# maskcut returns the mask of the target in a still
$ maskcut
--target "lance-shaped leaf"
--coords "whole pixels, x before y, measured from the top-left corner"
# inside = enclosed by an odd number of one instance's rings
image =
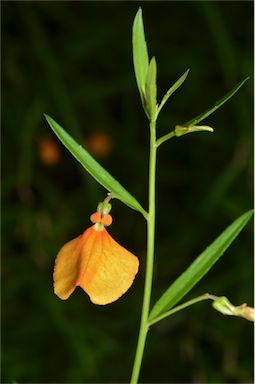
[[[156,77],[157,73],[156,62],[155,57],[153,57],[150,62],[147,74],[145,88],[145,100],[146,110],[148,114],[150,120],[154,119],[156,114],[156,110],[157,100],[156,101],[157,94]]]
[[[64,145],[71,153],[91,175],[98,183],[105,187],[107,191],[111,192],[114,198],[116,198],[120,200],[128,206],[133,209],[142,213],[146,218],[147,214],[146,212],[142,207],[138,201],[115,179],[80,145],[76,141],[57,123],[49,116],[45,114],[46,119],[52,129],[60,140]]]
[[[188,69],[170,88],[164,96],[158,108],[158,114],[172,94],[182,85],[188,75],[190,69]]]
[[[206,118],[214,112],[219,108],[233,96],[242,86],[249,78],[250,77],[248,77],[239,83],[229,92],[221,99],[217,101],[214,105],[196,117],[184,124],[186,126],[196,125],[200,122]]]
[[[135,74],[138,87],[142,102],[144,106],[145,85],[147,73],[149,65],[149,60],[147,46],[145,38],[143,22],[142,14],[142,10],[143,9],[139,8],[134,20],[133,27],[132,41],[133,43],[133,58]]]
[[[213,107],[210,108],[201,114],[186,123],[182,125],[177,125],[174,130],[165,135],[161,137],[157,140],[157,146],[159,146],[171,138],[175,136],[179,137],[184,134],[199,131],[213,131],[212,127],[204,126],[198,126],[197,124],[204,119],[214,112],[219,108],[234,95],[249,78],[248,77],[238,84],[229,92],[221,99],[215,103]],[[162,107],[163,99],[160,106],[158,108],[157,115]],[[176,82],[178,83],[180,79]]]
[[[155,304],[151,311],[149,319],[150,321],[156,318],[160,315],[166,312],[179,302],[210,269],[215,263],[224,253],[250,219],[254,210],[250,210],[242,215],[231,224],[210,246],[206,248],[204,252],[198,256],[192,264],[180,275]]]

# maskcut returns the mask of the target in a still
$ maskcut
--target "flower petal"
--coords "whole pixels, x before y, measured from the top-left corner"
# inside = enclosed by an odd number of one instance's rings
[[[81,255],[80,275],[77,281],[77,285],[81,286],[88,295],[94,304],[104,305],[115,301],[127,291],[132,284],[134,278],[138,271],[139,262],[137,257],[116,242],[105,229],[97,231],[92,226],[81,236],[85,236],[89,230],[91,232],[83,240]]]
[[[82,235],[65,244],[60,250],[56,258],[53,277],[54,281],[54,293],[60,298],[64,300],[68,298],[74,290],[76,286],[77,278],[79,270],[79,264],[80,254],[82,247]]]

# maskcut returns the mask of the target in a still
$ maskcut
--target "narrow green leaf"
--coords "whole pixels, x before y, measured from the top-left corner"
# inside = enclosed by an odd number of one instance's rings
[[[146,109],[148,113],[150,120],[154,119],[156,114],[156,110],[157,100],[156,101],[157,93],[156,78],[157,74],[157,70],[155,57],[153,57],[150,62],[147,74],[145,88],[145,101]]]
[[[147,46],[145,38],[143,22],[142,14],[142,10],[143,9],[139,8],[134,20],[133,27],[132,42],[133,40],[133,58],[135,74],[138,87],[143,105],[144,101],[145,88],[146,78],[149,65],[149,60]]]
[[[248,76],[247,78],[246,78],[235,86],[231,91],[226,94],[223,98],[219,100],[210,108],[196,117],[184,124],[185,126],[196,125],[200,122],[206,118],[214,112],[219,108],[233,96],[242,86],[249,78]]]
[[[158,114],[172,94],[181,86],[187,77],[190,69],[189,69],[185,71],[185,72],[174,84],[167,92],[164,96],[158,108]]]
[[[58,138],[71,153],[91,175],[98,183],[105,187],[107,191],[111,192],[114,198],[116,198],[120,200],[128,206],[133,209],[142,213],[146,218],[147,214],[146,212],[142,207],[138,201],[115,179],[78,143],[58,124],[49,116],[45,114],[45,117],[50,126]]]
[[[170,286],[155,304],[151,311],[149,319],[150,321],[167,311],[180,301],[209,270],[224,253],[250,219],[253,213],[253,209],[242,215],[237,219],[228,227],[224,231],[210,246],[206,248],[204,252],[198,256],[195,260]]]

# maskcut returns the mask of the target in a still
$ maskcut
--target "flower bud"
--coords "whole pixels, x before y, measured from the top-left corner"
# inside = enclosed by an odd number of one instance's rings
[[[192,126],[193,125],[189,126],[176,125],[175,130],[175,136],[178,137],[179,137],[188,133],[196,132],[201,131],[206,131],[213,132],[213,128],[212,128],[208,126],[200,126],[196,125]]]
[[[223,296],[224,297],[220,297],[214,301],[213,300],[212,306],[217,310],[225,315],[230,315],[235,316],[242,317],[250,321],[254,321],[254,308],[250,307],[248,307],[246,303],[242,304],[239,306],[235,306],[231,304],[227,298]]]

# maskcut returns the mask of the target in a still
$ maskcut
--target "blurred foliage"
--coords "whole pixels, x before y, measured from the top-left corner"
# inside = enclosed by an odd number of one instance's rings
[[[131,27],[138,6],[142,3],[149,53],[157,57],[160,97],[187,68],[191,68],[188,78],[164,109],[159,120],[159,133],[164,134],[176,125],[184,123],[209,107],[239,81],[253,73],[252,43],[253,39],[253,3],[248,1],[228,2],[46,2],[4,1],[2,5],[2,153],[3,159],[2,182],[2,252],[2,382],[36,383],[127,382],[130,376],[138,332],[143,287],[146,244],[146,229],[143,217],[116,201],[113,207],[114,222],[109,231],[123,245],[139,256],[141,265],[139,274],[129,292],[114,304],[104,307],[93,306],[80,288],[65,303],[54,296],[52,288],[52,273],[55,255],[62,244],[81,233],[89,224],[89,216],[105,196],[105,191],[93,181],[55,138],[43,117],[43,111],[52,116],[79,141],[88,146],[92,154],[146,207],[147,195],[148,135],[147,122],[141,107],[132,64]],[[205,121],[216,129],[214,134],[199,133],[172,140],[161,146],[158,159],[157,190],[157,245],[153,301],[225,227],[244,211],[252,208],[253,184],[252,144],[253,140],[253,89],[251,80],[221,109]],[[219,382],[244,383],[253,382],[252,325],[244,320],[223,317],[211,309],[209,303],[201,303],[161,322],[150,330],[140,382]],[[250,223],[224,257],[193,291],[188,298],[207,292],[226,296],[237,305],[246,302],[252,304],[253,276],[252,226]]]

